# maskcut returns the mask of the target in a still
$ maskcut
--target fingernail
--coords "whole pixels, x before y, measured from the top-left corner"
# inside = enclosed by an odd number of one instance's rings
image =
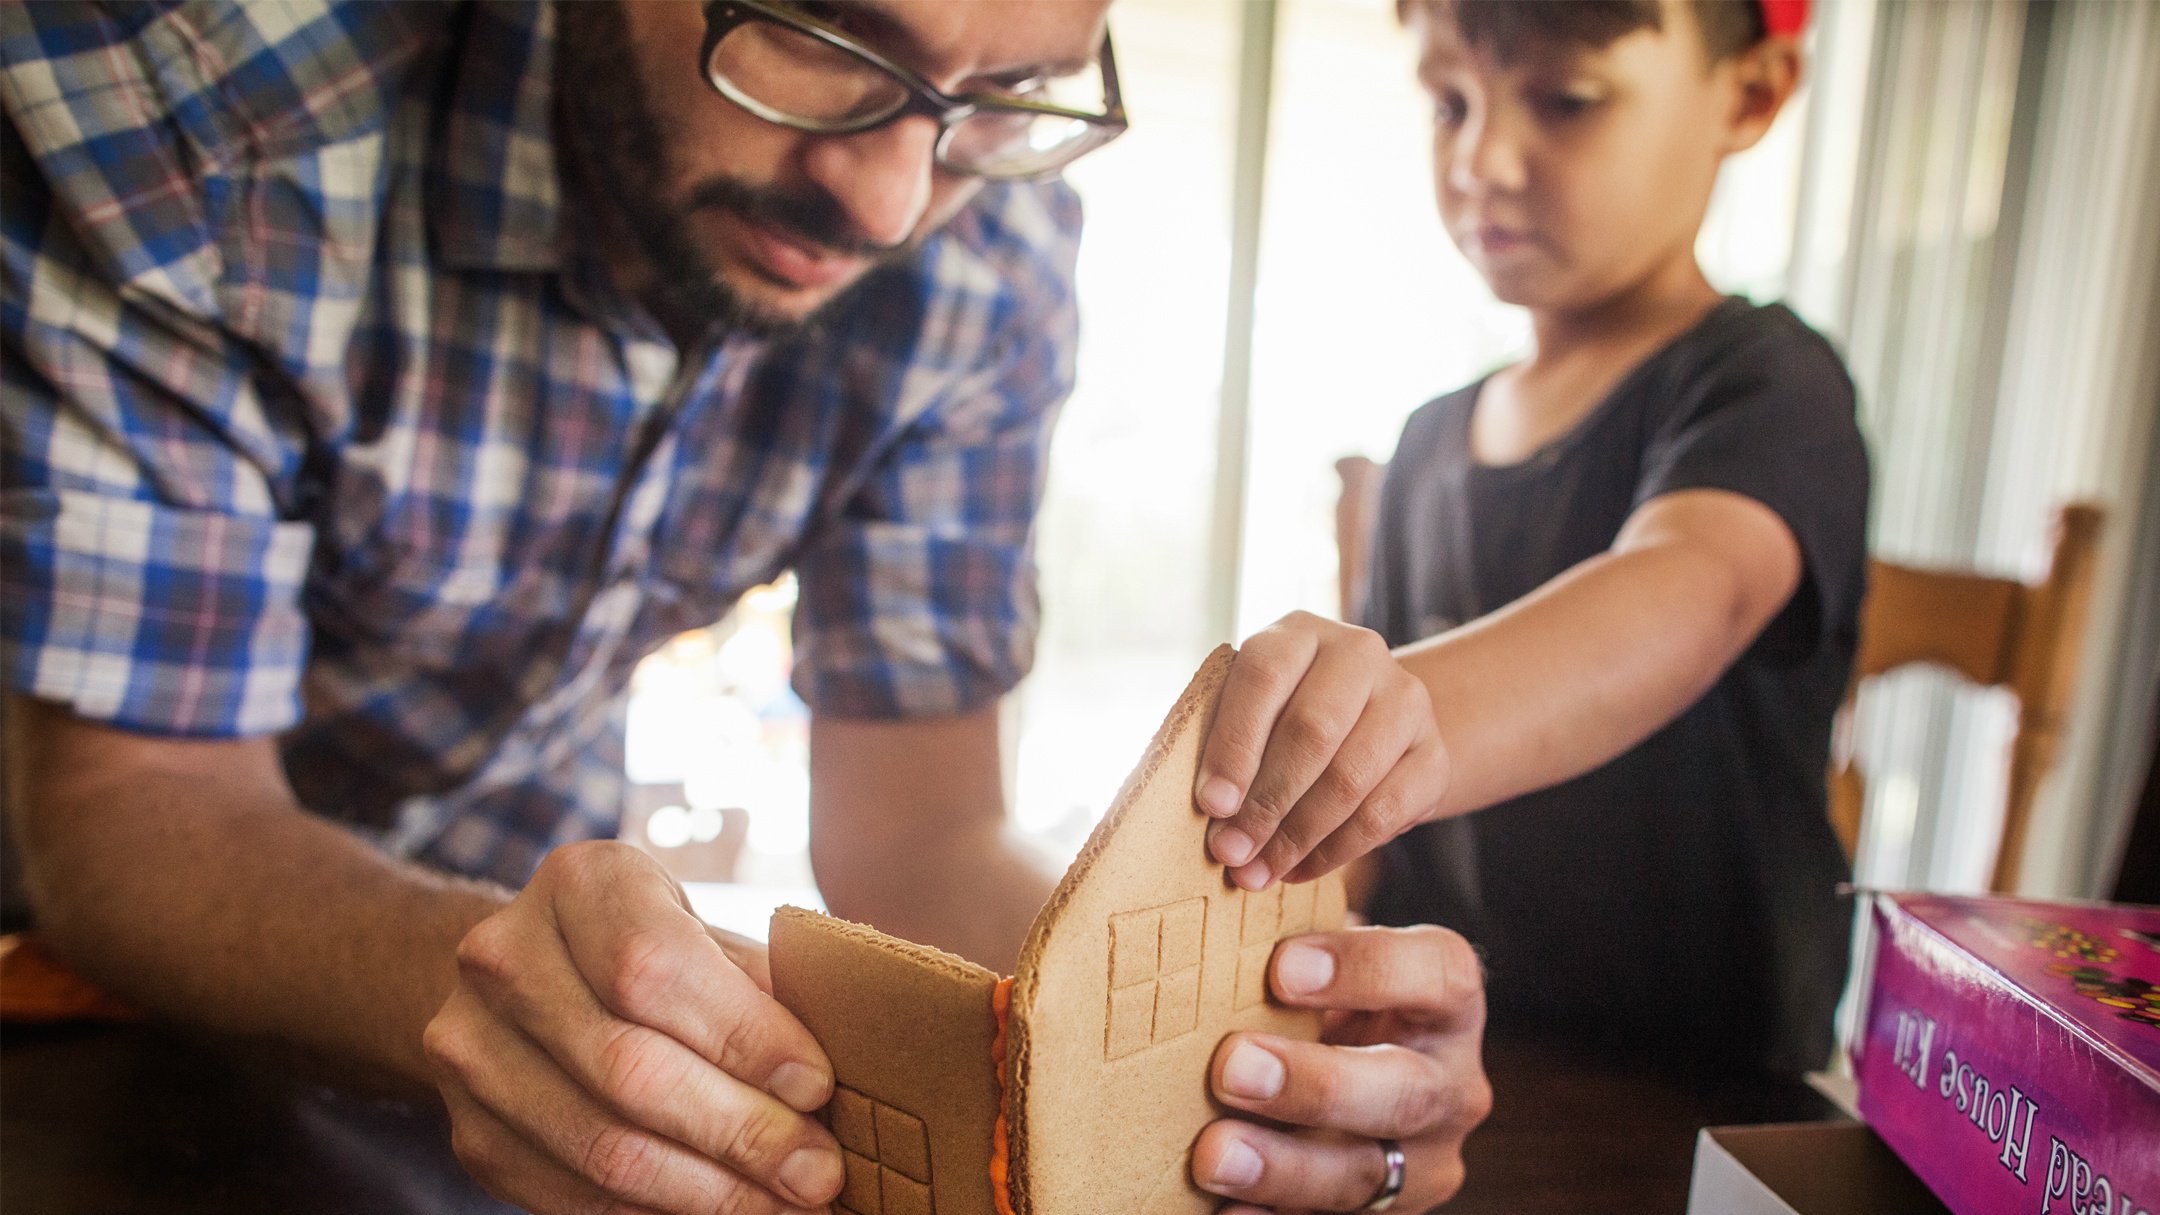
[[[796,1111],[803,1113],[811,1113],[822,1107],[829,1098],[829,1088],[823,1073],[806,1065],[792,1061],[781,1064],[771,1075],[768,1082],[768,1091]]]
[[[1294,995],[1309,995],[1324,989],[1332,980],[1335,970],[1335,960],[1330,952],[1314,946],[1294,943],[1283,946],[1278,953],[1276,963],[1277,981],[1286,993]]]
[[[839,1195],[844,1179],[839,1153],[813,1148],[802,1148],[789,1155],[780,1168],[777,1180],[798,1206],[811,1207],[823,1205]]]
[[[1266,887],[1272,876],[1270,869],[1265,863],[1256,862],[1246,866],[1233,869],[1233,879],[1241,887],[1249,891],[1260,891]]]
[[[1219,827],[1214,832],[1211,842],[1212,850],[1221,862],[1232,867],[1242,866],[1249,861],[1256,850],[1255,844],[1247,834],[1235,828]]]
[[[1231,1095],[1254,1100],[1273,1099],[1281,1090],[1285,1080],[1285,1065],[1277,1056],[1250,1042],[1242,1042],[1233,1049],[1225,1062],[1223,1080],[1225,1090]]]
[[[1211,1181],[1214,1185],[1240,1189],[1250,1187],[1260,1179],[1263,1169],[1263,1161],[1257,1152],[1242,1140],[1233,1140],[1219,1158]]]
[[[1226,818],[1236,813],[1241,800],[1236,786],[1225,778],[1211,777],[1202,784],[1197,794],[1197,800],[1205,812],[1217,818]]]

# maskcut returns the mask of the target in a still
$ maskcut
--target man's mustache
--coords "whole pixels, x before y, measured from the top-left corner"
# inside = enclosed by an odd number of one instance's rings
[[[868,239],[855,228],[841,205],[827,193],[816,189],[796,191],[781,187],[757,187],[731,178],[713,177],[698,184],[687,195],[684,209],[721,208],[760,226],[779,229],[803,241],[839,253],[882,259],[904,251],[908,242],[887,245]]]

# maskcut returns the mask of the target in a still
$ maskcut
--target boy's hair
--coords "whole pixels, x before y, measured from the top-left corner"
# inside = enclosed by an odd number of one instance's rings
[[[1663,29],[1663,9],[1658,0],[1397,0],[1397,14],[1405,20],[1417,6],[1451,17],[1466,44],[1511,63],[1532,48],[1542,46],[1597,50],[1638,29]],[[1769,34],[1760,0],[1691,0],[1690,6],[1712,63],[1754,47]]]

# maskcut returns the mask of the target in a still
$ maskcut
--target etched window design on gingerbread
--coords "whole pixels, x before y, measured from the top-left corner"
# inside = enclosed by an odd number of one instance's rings
[[[1280,939],[1312,930],[1316,912],[1317,884],[1309,883],[1277,883],[1261,892],[1241,892],[1238,962],[1234,1006],[1238,1012],[1262,1005],[1267,997],[1267,970],[1275,945]]]
[[[926,1127],[920,1118],[844,1086],[837,1086],[828,1110],[829,1123],[844,1152],[845,1182],[834,1209],[847,1215],[933,1215],[930,1158]]]
[[[1207,909],[1206,897],[1195,897],[1150,909],[1111,916],[1110,987],[1105,1045],[1105,1058],[1114,1061],[1196,1029]]]

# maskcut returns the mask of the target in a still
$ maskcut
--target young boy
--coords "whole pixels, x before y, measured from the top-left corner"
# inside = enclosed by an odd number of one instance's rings
[[[1536,343],[1526,359],[1422,407],[1407,424],[1384,486],[1367,623],[1381,636],[1299,614],[1247,642],[1211,735],[1196,798],[1214,816],[1214,851],[1246,886],[1321,873],[1383,841],[1368,908],[1381,923],[1437,922],[1459,928],[1484,951],[1493,1031],[1546,1033],[1713,1066],[1796,1072],[1823,1064],[1845,966],[1849,908],[1834,891],[1848,870],[1823,813],[1830,722],[1849,676],[1864,578],[1868,471],[1849,378],[1832,348],[1788,311],[1719,295],[1692,253],[1720,162],[1760,139],[1799,75],[1794,4],[1745,0],[1402,0],[1401,15],[1420,42],[1419,77],[1434,103],[1434,177],[1449,233],[1500,299],[1530,310]],[[1388,730],[1406,699],[1422,699],[1431,717]]]

